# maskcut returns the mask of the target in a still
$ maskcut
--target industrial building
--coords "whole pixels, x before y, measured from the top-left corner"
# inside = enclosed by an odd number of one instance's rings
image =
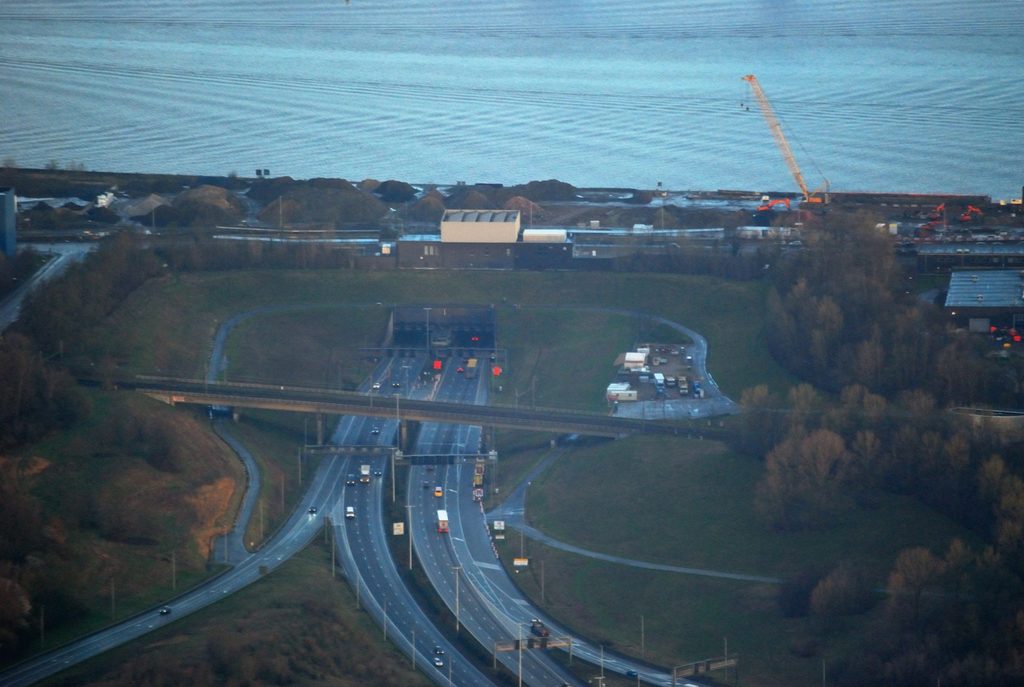
[[[17,202],[14,188],[0,188],[0,250],[9,258],[14,258],[16,250],[16,216]]]
[[[952,272],[944,308],[958,324],[976,332],[990,332],[990,327],[1024,329],[1024,273],[1018,270],[973,270]]]
[[[942,273],[965,269],[974,270],[1004,270],[1008,268],[1024,269],[1024,246],[1017,244],[989,243],[951,243],[924,244],[917,247],[917,268],[920,273]]]
[[[516,210],[466,210],[454,209],[445,211],[440,224],[441,242],[448,244],[515,243],[519,240],[520,226],[520,213]]]

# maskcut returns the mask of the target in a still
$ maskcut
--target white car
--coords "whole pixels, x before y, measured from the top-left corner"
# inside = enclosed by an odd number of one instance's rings
[[[345,518],[350,519],[355,519],[355,511],[354,507],[350,506],[346,506],[345,511]]]
[[[379,382],[374,382],[372,385],[372,390],[380,390],[381,388],[381,383]]]

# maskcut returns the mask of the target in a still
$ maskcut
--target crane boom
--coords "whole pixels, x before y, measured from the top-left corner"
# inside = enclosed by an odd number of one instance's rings
[[[782,130],[781,126],[767,97],[755,76],[751,74],[741,78],[747,81],[753,91],[775,141],[782,154],[789,169],[800,190],[804,197],[804,201],[809,203],[822,202],[821,198],[816,196],[810,191]]]

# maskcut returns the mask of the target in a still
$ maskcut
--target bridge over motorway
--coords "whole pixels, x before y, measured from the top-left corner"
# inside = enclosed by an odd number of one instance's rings
[[[697,431],[695,426],[687,423],[672,423],[556,409],[497,407],[412,399],[395,396],[369,395],[365,393],[316,388],[233,383],[208,383],[201,380],[162,378],[139,378],[119,381],[116,387],[136,391],[172,405],[181,403],[234,408],[254,408],[311,413],[321,418],[325,415],[395,416],[402,423],[413,420],[536,430],[557,433],[613,437],[639,433],[687,435]],[[322,421],[318,421],[318,443],[323,443]]]

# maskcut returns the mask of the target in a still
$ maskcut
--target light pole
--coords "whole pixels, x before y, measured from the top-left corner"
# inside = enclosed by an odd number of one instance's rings
[[[518,652],[518,687],[522,687],[522,660],[523,656],[522,647],[522,624],[517,622],[517,642],[519,651]]]
[[[400,393],[395,393],[395,414],[397,427],[396,428],[396,446],[400,451],[402,447],[401,439],[402,441],[402,436],[400,414]]]
[[[411,515],[413,506],[410,504],[406,504],[407,514],[407,521],[408,553],[408,568],[411,572],[413,563],[412,554],[412,526]]]
[[[423,308],[426,314],[426,345],[427,355],[429,359],[431,346],[430,335],[430,312],[432,308],[428,306],[426,306]]]
[[[455,575],[455,604],[456,626],[456,631],[458,634],[460,627],[460,608],[459,585],[461,566],[457,565],[453,567]]]

